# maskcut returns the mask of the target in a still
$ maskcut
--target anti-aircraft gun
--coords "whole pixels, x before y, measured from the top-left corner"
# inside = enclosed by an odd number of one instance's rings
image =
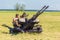
[[[34,31],[34,29],[33,29],[35,24],[40,23],[38,22],[34,22],[34,20],[36,20],[38,16],[42,14],[49,6],[45,6],[34,15],[26,22],[24,23],[26,24],[24,24],[22,29],[25,31]],[[39,28],[38,26],[40,25],[37,25],[37,28],[36,29],[41,32],[42,30],[41,25]]]
[[[21,29],[26,32],[26,31],[29,32],[40,32],[38,33],[42,32],[42,30],[41,25],[36,25],[36,29],[34,26],[34,25],[40,23],[38,22],[34,22],[34,20],[36,20],[38,16],[42,14],[49,6],[45,6],[40,10],[28,20],[25,22],[24,21],[23,27],[21,26],[23,28],[19,28]],[[15,29],[10,27],[4,24],[2,26],[8,27],[7,28],[11,31],[9,32],[13,32],[13,29],[15,30]],[[14,31],[17,32],[18,32],[18,31]],[[22,22],[21,21],[21,23],[22,23]]]

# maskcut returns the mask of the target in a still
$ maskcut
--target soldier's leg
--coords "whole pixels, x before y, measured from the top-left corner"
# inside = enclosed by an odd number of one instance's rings
[[[19,27],[15,27],[14,30],[14,32],[25,32]]]
[[[9,31],[10,35],[12,33],[14,33],[14,28],[10,29]]]

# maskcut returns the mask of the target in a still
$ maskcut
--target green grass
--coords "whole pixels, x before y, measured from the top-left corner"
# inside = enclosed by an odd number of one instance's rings
[[[0,40],[60,40],[60,12],[45,12],[38,17],[37,19],[41,20],[40,21],[39,25],[40,24],[41,24],[43,29],[43,32],[39,34],[37,33],[20,33],[16,35],[13,35],[9,34],[9,30],[6,28],[2,26],[1,27],[2,24],[6,24],[12,27],[13,27],[12,24],[12,20],[15,16],[16,12],[14,11],[0,11],[0,36]],[[34,15],[36,12],[27,12],[25,13],[29,14],[28,18],[31,18],[33,14]],[[19,12],[20,16],[22,13],[23,12]],[[5,33],[3,32],[7,32],[7,34]]]

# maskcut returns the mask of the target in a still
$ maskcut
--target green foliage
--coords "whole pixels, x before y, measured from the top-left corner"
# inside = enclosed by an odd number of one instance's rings
[[[15,7],[16,11],[19,11],[20,9],[20,4],[16,3]]]
[[[25,5],[23,4],[21,4],[20,10],[23,11],[25,10]]]
[[[24,11],[25,9],[25,4],[22,4],[16,3],[15,8],[16,11],[21,11],[19,10]]]

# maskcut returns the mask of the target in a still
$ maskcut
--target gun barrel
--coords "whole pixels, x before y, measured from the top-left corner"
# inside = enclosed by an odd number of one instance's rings
[[[32,24],[31,23],[41,14],[50,6],[45,6],[34,15],[33,16],[33,17],[29,19],[27,23],[24,25],[23,29],[27,29],[25,28],[29,27],[29,24],[31,27]]]
[[[41,14],[50,6],[45,6],[34,15],[33,16],[30,20],[29,18],[29,22],[33,21]]]

